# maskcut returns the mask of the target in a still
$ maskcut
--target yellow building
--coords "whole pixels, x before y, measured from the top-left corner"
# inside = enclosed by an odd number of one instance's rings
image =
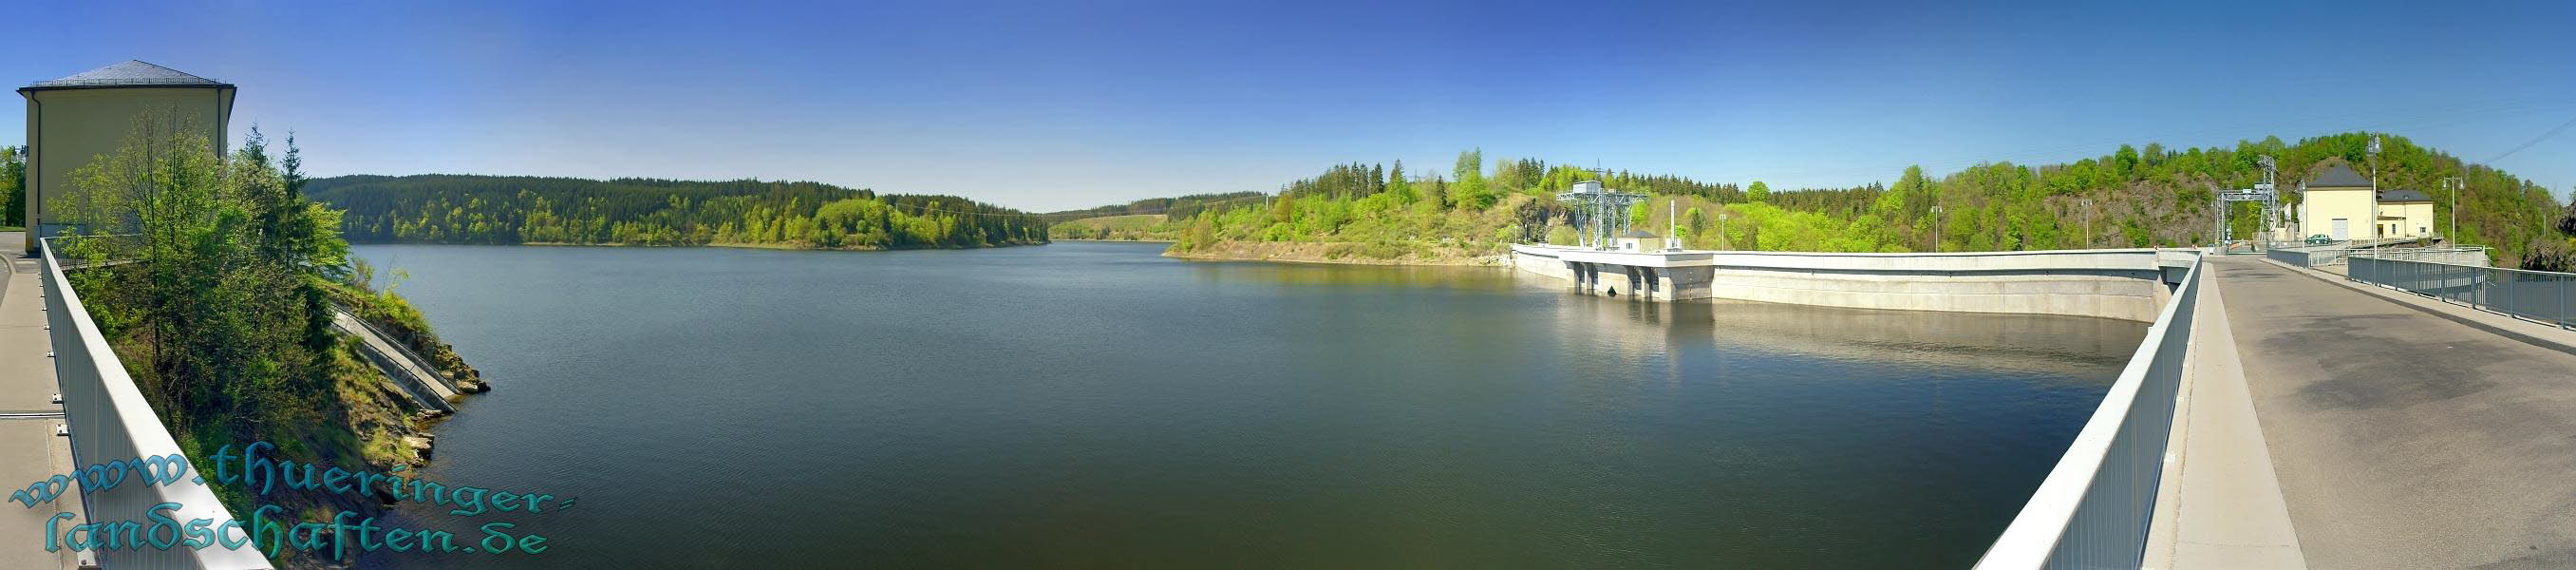
[[[2429,237],[2434,235],[2434,201],[2426,193],[2408,189],[2381,191],[2378,202],[2380,234],[2385,237]]]
[[[57,235],[68,229],[53,207],[73,190],[69,173],[123,146],[137,114],[158,110],[174,111],[182,122],[205,128],[215,153],[223,154],[228,140],[227,127],[237,87],[141,61],[130,60],[53,80],[33,83],[17,90],[26,100],[26,139],[29,150],[26,179],[29,252],[36,249],[35,239]]]
[[[2302,231],[2309,235],[2325,235],[2336,240],[2367,239],[2377,217],[2374,212],[2374,196],[2371,182],[2346,165],[2336,164],[2318,174],[2304,185],[2298,218]]]

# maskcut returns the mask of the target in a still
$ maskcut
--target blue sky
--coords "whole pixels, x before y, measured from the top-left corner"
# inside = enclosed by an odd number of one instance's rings
[[[137,3],[34,1],[12,5],[0,81],[22,85],[132,58],[242,85],[234,129],[296,130],[316,174],[475,173],[615,177],[807,179],[895,192],[960,194],[1014,207],[1046,211],[1184,193],[1269,190],[1335,163],[1396,161],[1445,171],[1458,151],[1481,146],[1488,158],[1527,157],[1779,187],[1840,186],[1891,180],[1909,163],[1944,173],[1979,161],[2058,162],[2105,154],[2121,143],[2202,146],[2368,129],[2393,131],[2475,161],[2501,154],[2576,114],[2576,3],[2478,4],[2344,2],[2314,7],[2245,2],[2071,2],[2052,7],[1972,2],[1561,3],[887,2],[792,4],[737,2]],[[2564,195],[2576,181],[2576,133],[2564,134],[2496,162]],[[0,113],[0,142],[23,143],[23,113]]]

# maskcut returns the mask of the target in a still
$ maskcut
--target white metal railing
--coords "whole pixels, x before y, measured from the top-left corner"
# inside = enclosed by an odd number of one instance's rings
[[[42,281],[56,376],[62,395],[75,466],[86,472],[93,465],[145,469],[134,460],[181,454],[181,448],[140,391],[66,279],[54,245],[59,238],[46,238],[42,246]],[[193,461],[168,485],[155,485],[138,476],[104,476],[119,483],[94,490],[84,481],[81,495],[84,521],[131,521],[152,524],[147,511],[164,502],[180,505],[166,515],[182,523],[201,518],[219,523],[234,519],[209,486],[194,483],[197,467]],[[227,549],[217,544],[196,550],[183,545],[165,549],[153,548],[106,550],[95,553],[102,568],[267,569],[272,565],[257,548]]]
[[[2483,246],[2431,247],[2417,248],[2382,248],[2374,250],[2365,246],[2337,246],[2304,248],[2276,248],[2266,253],[2268,257],[2298,267],[2309,268],[2342,264],[2348,256],[2363,256],[2376,255],[2385,259],[2404,259],[2446,262],[2473,259],[2480,260],[2481,265],[2488,259],[2491,248]]]
[[[2576,273],[2546,272],[2364,255],[2352,256],[2347,279],[2413,293],[2563,328],[2576,328]]]
[[[2154,508],[2180,380],[2185,373],[2185,358],[2190,341],[2203,261],[2197,258],[2104,399],[2029,501],[1977,563],[1977,569],[2097,568],[2137,568],[2141,563]]]

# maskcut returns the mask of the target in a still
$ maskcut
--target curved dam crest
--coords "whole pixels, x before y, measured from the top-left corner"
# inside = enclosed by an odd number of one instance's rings
[[[1570,282],[1576,289],[1666,301],[1721,299],[1850,308],[2086,316],[2152,323],[2188,264],[2190,251],[2147,249],[1918,253],[1831,253],[1739,251],[1608,251],[1564,246],[1514,245],[1511,259],[1518,270]]]

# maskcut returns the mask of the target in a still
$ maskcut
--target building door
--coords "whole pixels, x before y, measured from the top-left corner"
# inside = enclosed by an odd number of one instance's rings
[[[2349,220],[2344,218],[2336,218],[2331,220],[2331,237],[2336,240],[2349,240],[2348,233]]]

